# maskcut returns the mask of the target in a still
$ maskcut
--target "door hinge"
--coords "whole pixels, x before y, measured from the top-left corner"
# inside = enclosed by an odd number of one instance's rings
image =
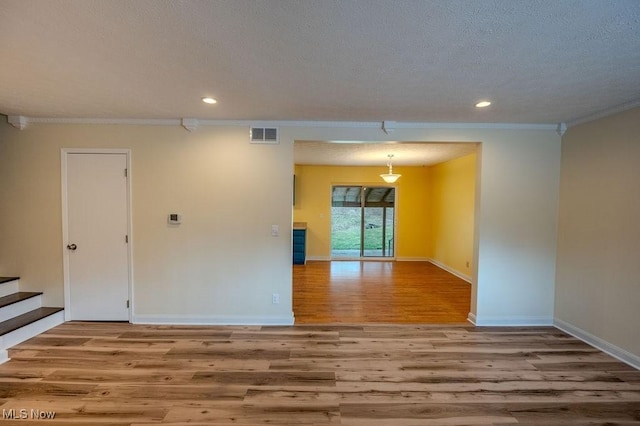
[[[127,177],[128,177],[128,170],[126,167],[124,170],[124,176]]]
[[[130,302],[128,299],[126,302],[126,307],[129,308],[130,308]]]
[[[125,235],[125,243],[128,243],[128,235]]]

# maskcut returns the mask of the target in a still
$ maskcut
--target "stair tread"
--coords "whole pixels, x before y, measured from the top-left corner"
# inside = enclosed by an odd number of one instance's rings
[[[4,335],[37,321],[41,319],[63,310],[63,308],[55,307],[42,307],[0,323],[0,336]]]
[[[14,281],[19,279],[19,277],[0,277],[0,284],[9,282]]]
[[[41,292],[18,292],[0,298],[0,308],[34,297],[44,294]]]

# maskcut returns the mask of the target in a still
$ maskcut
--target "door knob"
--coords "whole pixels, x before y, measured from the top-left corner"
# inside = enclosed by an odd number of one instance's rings
[[[72,251],[75,251],[77,249],[77,245],[75,244],[71,244],[67,245],[67,248]]]

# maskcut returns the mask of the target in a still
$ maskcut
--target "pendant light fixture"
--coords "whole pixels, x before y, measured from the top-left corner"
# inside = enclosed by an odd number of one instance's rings
[[[388,158],[389,159],[387,164],[389,168],[389,169],[388,173],[379,175],[385,182],[389,183],[393,183],[397,181],[401,176],[401,174],[395,174],[393,173],[392,164],[392,159],[395,155],[389,153]]]

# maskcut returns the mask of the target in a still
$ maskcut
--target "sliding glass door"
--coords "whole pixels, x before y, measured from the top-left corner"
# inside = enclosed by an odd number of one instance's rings
[[[363,256],[368,257],[394,257],[394,234],[395,204],[395,188],[387,187],[364,187],[363,208]]]
[[[337,259],[358,258],[362,256],[362,186],[335,186],[332,188],[331,231],[331,257]]]
[[[395,187],[334,186],[332,190],[331,235],[331,255],[333,259],[344,259],[370,257],[394,257]]]

